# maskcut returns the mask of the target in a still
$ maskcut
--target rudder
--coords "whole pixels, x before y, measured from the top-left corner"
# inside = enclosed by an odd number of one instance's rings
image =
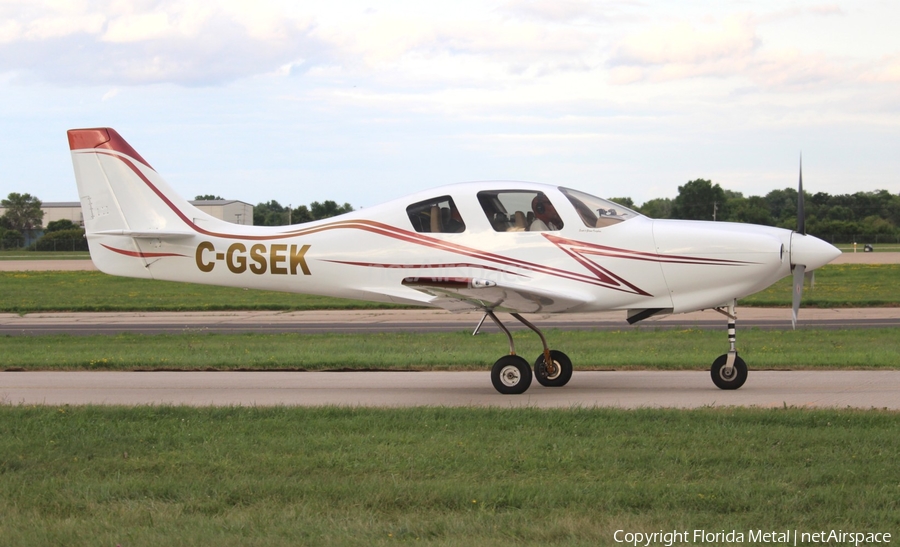
[[[69,129],[68,137],[86,232],[92,259],[99,269],[107,273],[132,277],[152,277],[147,267],[153,252],[141,248],[148,246],[149,233],[160,240],[189,238],[195,235],[198,223],[208,224],[221,222],[200,211],[176,194],[151,166],[112,128]],[[134,260],[135,256],[145,260]]]

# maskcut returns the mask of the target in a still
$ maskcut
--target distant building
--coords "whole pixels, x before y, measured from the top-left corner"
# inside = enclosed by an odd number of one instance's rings
[[[253,225],[253,217],[254,205],[237,200],[222,200],[196,200],[188,202],[202,211],[216,218],[236,224],[249,225]]]
[[[202,211],[214,217],[231,223],[249,225],[253,225],[253,205],[237,200],[197,200],[189,202]],[[81,204],[77,202],[42,202],[42,209],[44,213],[42,224],[45,228],[50,222],[66,219],[80,226],[84,226]],[[5,209],[0,206],[0,217],[5,213]]]

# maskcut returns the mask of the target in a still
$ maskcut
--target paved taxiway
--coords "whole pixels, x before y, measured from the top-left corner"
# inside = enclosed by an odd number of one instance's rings
[[[628,408],[651,407],[682,408],[737,406],[773,407],[882,408],[900,410],[900,371],[752,371],[745,386],[735,391],[722,391],[712,385],[708,371],[576,371],[570,383],[562,388],[543,388],[535,383],[525,394],[517,396],[499,395],[491,386],[488,372],[10,372],[0,373],[0,399],[4,404],[47,405],[182,405],[205,406],[316,406],[327,405],[395,407],[428,406],[557,407],[611,407]]]
[[[420,309],[416,310],[368,310],[281,312],[271,311],[223,312],[137,312],[119,313],[105,312],[0,314],[0,335],[70,334],[74,335],[132,333],[152,334],[194,332],[225,333],[251,332],[262,333],[294,332],[308,334],[325,333],[404,332],[445,332],[472,331],[482,317],[480,313],[453,314],[443,310]],[[624,311],[572,314],[541,314],[529,316],[541,329],[600,330],[691,328],[722,329],[726,328],[726,318],[714,311],[697,312],[649,319],[634,326],[627,325]],[[900,308],[860,308],[820,309],[808,308],[800,311],[800,328],[855,328],[900,327]],[[786,308],[742,308],[738,307],[738,329],[757,328],[790,329],[791,311]],[[501,313],[501,318],[509,328],[521,330],[525,327]],[[500,332],[492,322],[486,321],[483,327],[484,332]]]
[[[0,372],[0,402],[7,404],[102,404],[147,405],[151,404],[218,405],[483,406],[582,407],[605,406],[629,408],[644,407],[761,406],[884,408],[900,410],[900,371],[756,371],[751,369],[748,381],[739,391],[721,391],[712,385],[707,371],[576,371],[569,386],[551,390],[535,384],[524,396],[503,396],[492,390],[488,371],[478,372]],[[163,313],[0,314],[0,334],[22,334],[118,332],[180,332],[189,330],[224,332],[316,332],[341,330],[345,332],[407,330],[411,328],[419,331],[471,329],[480,317],[476,314],[450,314],[437,310],[399,310],[395,311]],[[802,309],[801,319],[804,326],[831,327],[899,326],[900,309]],[[542,328],[629,328],[621,311],[612,313],[548,316],[537,319]],[[652,328],[724,328],[724,318],[710,311],[647,321],[641,325]],[[739,308],[739,327],[789,328],[790,310]],[[94,269],[90,261],[41,261],[29,262],[0,262],[0,270]],[[900,253],[843,254],[835,263],[900,263]]]

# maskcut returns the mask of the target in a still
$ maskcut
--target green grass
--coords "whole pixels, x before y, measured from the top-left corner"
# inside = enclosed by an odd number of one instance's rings
[[[900,306],[900,264],[841,264],[826,266],[816,271],[814,288],[806,287],[803,296],[802,305],[808,307],[832,308],[837,307],[868,307],[872,306],[891,307]],[[792,281],[789,277],[781,280],[767,289],[740,300],[741,306],[780,307],[787,307],[791,305]]]
[[[889,412],[785,409],[616,410],[610,409],[506,409],[194,408],[0,407],[0,545],[30,546],[285,545],[615,545],[614,531],[705,530],[710,532],[790,529],[900,532],[900,486],[898,414]]]
[[[135,370],[180,369],[186,370],[341,369],[485,370],[507,351],[505,335],[494,333],[472,336],[467,332],[447,333],[301,334],[214,334],[196,333],[157,335],[125,334],[113,336],[0,336],[0,369],[47,370]],[[728,349],[724,331],[695,330],[655,330],[645,328],[620,331],[547,331],[550,346],[566,351],[577,370],[598,369],[654,369],[661,370],[708,369],[713,359]],[[895,329],[829,330],[801,329],[796,331],[746,329],[739,332],[738,349],[752,369],[790,369],[829,368],[834,369],[897,368],[900,364],[900,337]],[[515,333],[517,351],[532,362],[541,351],[537,337],[529,332]]]
[[[25,313],[43,311],[177,311],[200,310],[292,310],[394,308],[398,306],[324,297],[119,277],[92,272],[27,271],[23,272],[0,272],[0,312]],[[828,265],[817,271],[815,288],[804,292],[803,306],[825,307],[900,306],[900,265]],[[766,290],[741,300],[739,304],[748,306],[787,307],[791,306],[791,279],[785,278]]]
[[[204,311],[227,310],[292,310],[397,308],[393,306],[361,301],[288,293],[129,278],[108,275],[98,272],[25,271],[21,272],[0,272],[0,311],[18,313],[45,311]]]

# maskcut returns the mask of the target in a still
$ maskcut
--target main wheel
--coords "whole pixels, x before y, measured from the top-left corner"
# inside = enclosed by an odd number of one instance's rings
[[[508,355],[499,359],[493,366],[491,373],[491,378],[493,385],[497,391],[503,394],[520,394],[525,392],[529,387],[532,381],[532,371],[527,361],[521,357],[514,355]]]
[[[566,385],[571,378],[573,370],[571,361],[566,354],[556,350],[551,350],[550,355],[553,362],[553,366],[547,366],[543,352],[539,355],[534,364],[534,376],[540,384],[546,387],[560,387]]]
[[[748,369],[743,359],[736,355],[734,364],[729,374],[726,370],[727,354],[723,354],[716,359],[711,368],[711,377],[714,384],[721,389],[728,390],[732,390],[740,388],[746,381],[748,374]]]

